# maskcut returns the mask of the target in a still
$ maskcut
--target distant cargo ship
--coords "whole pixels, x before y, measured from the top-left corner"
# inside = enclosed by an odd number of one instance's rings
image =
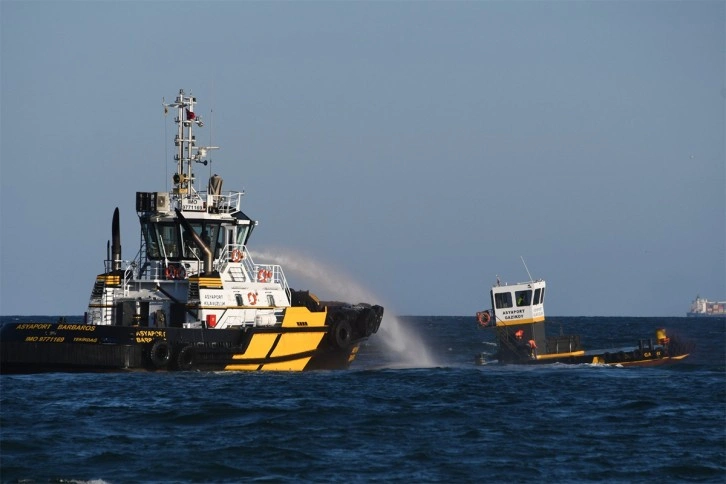
[[[697,296],[695,300],[692,302],[690,310],[687,314],[688,317],[726,317],[726,302],[713,302],[699,296]]]

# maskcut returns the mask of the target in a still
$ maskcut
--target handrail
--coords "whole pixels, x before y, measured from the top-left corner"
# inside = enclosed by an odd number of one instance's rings
[[[241,244],[230,244],[223,247],[218,259],[214,263],[214,269],[222,273],[230,262],[241,262],[245,275],[250,282],[280,284],[290,300],[291,292],[281,265],[277,264],[258,264],[254,262],[251,255],[245,246]],[[143,278],[152,280],[159,279],[161,266],[157,264],[145,264],[141,264],[142,254],[141,248],[132,261],[124,260],[104,260],[104,267],[107,274],[117,261],[119,263],[123,273],[123,288],[128,285],[134,277],[141,279],[146,274]],[[201,261],[196,255],[197,267],[200,267]]]
[[[241,210],[241,200],[244,193],[243,191],[231,191],[218,195],[211,194],[206,191],[202,191],[196,192],[195,189],[193,198],[201,200],[205,202],[207,211],[211,213],[233,213]],[[173,201],[174,206],[181,209],[181,200],[174,198]]]
[[[229,244],[224,247],[219,258],[216,262],[216,269],[222,272],[230,262],[241,262],[247,279],[252,282],[263,282],[280,284],[283,288],[288,296],[288,301],[291,297],[291,292],[287,281],[281,266],[277,264],[258,264],[253,261],[252,257],[246,247],[241,244]],[[270,271],[262,277],[260,279],[260,271]],[[241,259],[235,260],[241,257]]]

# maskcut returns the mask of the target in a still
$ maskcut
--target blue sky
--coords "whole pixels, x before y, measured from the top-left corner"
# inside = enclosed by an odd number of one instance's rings
[[[245,189],[245,212],[260,222],[249,245],[253,253],[275,251],[303,267],[321,269],[313,279],[291,268],[285,272],[294,287],[311,289],[325,299],[331,287],[349,283],[399,315],[469,315],[489,306],[488,289],[498,276],[509,283],[528,279],[519,256],[523,256],[533,277],[548,280],[547,312],[552,315],[683,316],[695,295],[726,300],[726,169],[725,165],[726,11],[725,2],[124,2],[6,1],[0,2],[1,51],[0,150],[0,314],[78,315],[85,311],[95,275],[102,272],[114,207],[121,209],[123,256],[131,260],[139,247],[138,223],[134,208],[134,192],[165,190],[171,173],[173,123],[162,115],[161,98],[172,99],[181,87],[197,96],[208,127],[197,135],[222,148],[214,154],[214,171],[223,176],[226,189]]]

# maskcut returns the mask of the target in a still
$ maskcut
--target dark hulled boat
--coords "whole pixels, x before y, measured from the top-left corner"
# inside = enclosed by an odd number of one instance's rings
[[[508,364],[544,364],[555,363],[578,364],[598,364],[628,366],[649,366],[678,361],[688,356],[690,350],[689,345],[676,338],[668,338],[665,329],[660,328],[655,331],[654,338],[641,339],[632,347],[603,350],[585,350],[578,335],[566,335],[548,336],[545,331],[545,321],[544,304],[546,284],[544,280],[532,281],[502,286],[498,281],[490,290],[492,309],[476,313],[478,324],[484,328],[490,328],[496,332],[497,352],[492,361]],[[483,364],[488,362],[487,355],[480,354],[475,357],[476,363]]]

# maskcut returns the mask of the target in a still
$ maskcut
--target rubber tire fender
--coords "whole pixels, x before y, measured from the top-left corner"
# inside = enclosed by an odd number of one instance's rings
[[[153,365],[157,368],[166,367],[171,359],[171,346],[167,340],[157,339],[152,345],[149,351],[149,357]]]
[[[187,345],[182,347],[177,356],[176,361],[178,369],[182,371],[188,371],[193,370],[196,362],[196,348],[192,345]]]
[[[371,308],[372,309],[368,309],[368,314],[366,319],[365,334],[366,337],[371,335],[377,332],[379,325],[378,316],[375,311]]]
[[[341,319],[335,326],[333,330],[333,334],[335,343],[339,348],[344,349],[348,348],[352,340],[352,328],[350,324],[347,319]]]

